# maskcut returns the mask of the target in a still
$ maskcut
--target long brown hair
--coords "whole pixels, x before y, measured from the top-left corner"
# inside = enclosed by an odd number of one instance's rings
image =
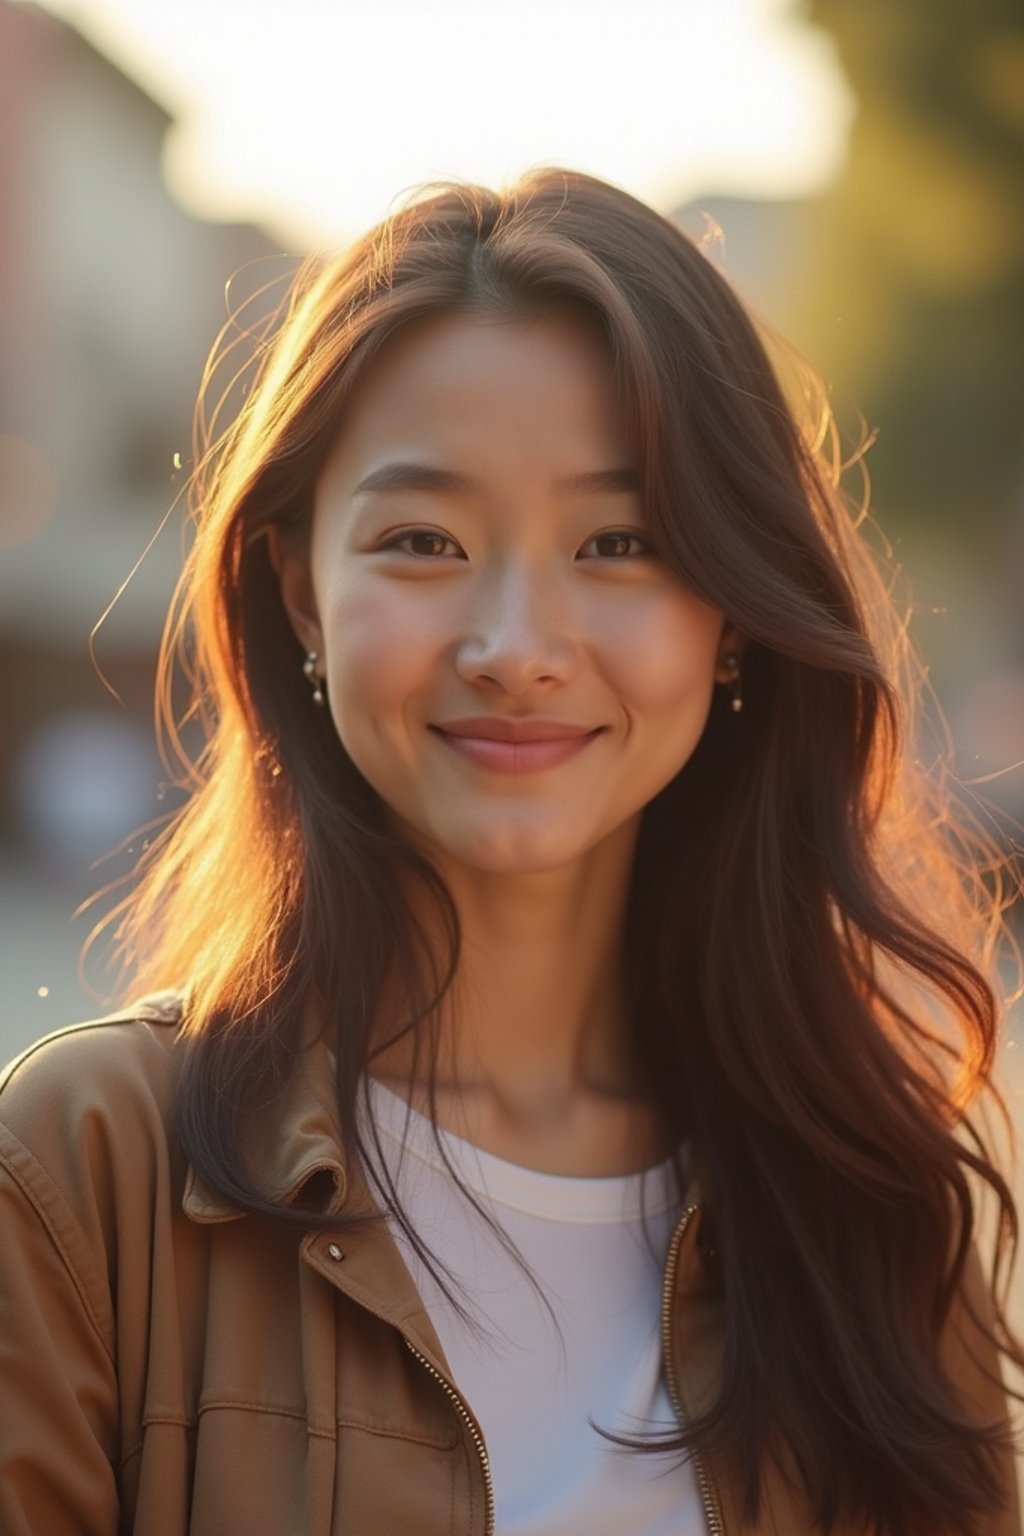
[[[152,846],[117,931],[137,989],[188,984],[178,1128],[185,1151],[206,1180],[243,1209],[311,1224],[312,1214],[278,1210],[248,1178],[238,1142],[242,1116],[271,1099],[295,1055],[305,1003],[315,995],[337,1040],[339,1114],[348,1152],[359,1155],[355,1109],[384,984],[397,985],[409,1008],[395,1028],[425,1029],[458,965],[458,913],[438,874],[389,831],[376,795],[347,757],[326,713],[313,707],[267,553],[266,529],[276,523],[302,538],[315,482],[366,362],[401,328],[424,316],[477,310],[528,316],[553,305],[583,306],[603,328],[638,455],[650,535],[669,569],[747,635],[742,715],[719,696],[694,756],[644,813],[627,917],[628,980],[637,1067],[670,1135],[691,1135],[704,1175],[729,1332],[720,1395],[714,1408],[679,1431],[675,1445],[729,1456],[743,1472],[745,1512],[756,1519],[760,1471],[776,1439],[792,1449],[821,1527],[865,1517],[883,1536],[961,1530],[1000,1502],[996,1457],[1009,1431],[971,1420],[939,1364],[938,1340],[963,1274],[975,1226],[973,1183],[994,1193],[998,1216],[991,1282],[1016,1251],[1017,1217],[1010,1191],[970,1110],[990,1082],[1001,1014],[988,979],[1003,908],[998,858],[962,820],[943,776],[916,767],[915,662],[882,553],[868,538],[863,506],[842,488],[838,440],[811,375],[785,390],[768,342],[715,266],[680,229],[622,191],[583,175],[548,168],[501,193],[455,183],[426,188],[339,257],[305,266],[234,422],[202,450],[191,486],[195,536],[163,644],[164,695],[189,801]],[[401,893],[410,875],[428,886],[450,942],[430,946]],[[183,675],[202,742],[190,755],[174,726]],[[995,1298],[989,1339],[1020,1366],[1024,1353]]]

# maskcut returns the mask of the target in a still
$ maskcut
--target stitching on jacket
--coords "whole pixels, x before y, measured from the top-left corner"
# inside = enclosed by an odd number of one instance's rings
[[[362,1421],[340,1418],[329,1427],[310,1422],[302,1411],[262,1404],[243,1402],[229,1399],[204,1403],[196,1416],[159,1412],[146,1414],[143,1421],[144,1431],[154,1426],[179,1427],[194,1433],[198,1429],[200,1420],[206,1411],[238,1411],[259,1413],[305,1423],[310,1436],[331,1441],[337,1440],[337,1429],[354,1430],[388,1439],[417,1444],[429,1449],[451,1451],[461,1440],[457,1432],[445,1441],[411,1432],[368,1424]],[[122,1467],[142,1450],[145,1440],[145,1433],[120,1457]]]
[[[179,1415],[168,1413],[149,1413],[144,1418],[143,1425],[144,1433],[121,1455],[119,1466],[122,1470],[144,1450],[147,1431],[153,1427],[174,1427],[183,1429],[191,1434],[195,1434],[199,1426],[199,1418],[195,1416]],[[301,1420],[305,1417],[301,1414],[285,1410],[280,1410],[254,1405],[243,1405],[245,1410]],[[307,1423],[309,1435],[334,1442],[336,1436],[325,1430]],[[213,1408],[239,1407],[233,1403],[217,1403],[209,1405]]]
[[[338,1419],[338,1430],[361,1430],[366,1435],[379,1435],[383,1439],[398,1439],[398,1441],[408,1441],[414,1445],[425,1445],[432,1450],[453,1450],[459,1442],[459,1433],[456,1429],[449,1439],[439,1439],[432,1435],[417,1435],[406,1430],[392,1430],[383,1424],[368,1424],[362,1419]]]
[[[457,1431],[449,1440],[443,1440],[420,1433],[369,1423],[363,1420],[341,1418],[331,1421],[329,1425],[309,1420],[306,1411],[277,1405],[231,1398],[202,1401],[196,1419],[183,1421],[169,1415],[167,1420],[155,1415],[146,1417],[145,1423],[166,1422],[185,1422],[197,1425],[206,1411],[242,1411],[280,1417],[306,1424],[310,1434],[320,1438],[335,1439],[338,1428],[353,1429],[384,1438],[410,1442],[434,1449],[452,1449],[459,1439]]]
[[[154,1416],[145,1420],[144,1429],[152,1425],[178,1427],[191,1432],[196,1429],[196,1420],[186,1417],[169,1415]],[[141,1453],[145,1444],[146,1436],[144,1432],[137,1440],[133,1441],[129,1448],[122,1452],[119,1461],[119,1469],[124,1470],[131,1461]]]
[[[447,1441],[411,1432],[370,1425],[362,1421],[343,1419],[337,1419],[338,1429],[352,1429],[384,1438],[417,1444],[432,1449],[451,1451],[459,1442],[460,1437],[457,1430]]]
[[[57,1186],[46,1171],[9,1127],[0,1125],[0,1133],[14,1144],[28,1165],[24,1168],[0,1147],[0,1162],[39,1219],[61,1259],[79,1297],[88,1320],[111,1363],[116,1364],[113,1338],[97,1316],[86,1283],[73,1262],[68,1244],[62,1236],[58,1226],[57,1213],[51,1214],[41,1192],[34,1187],[36,1181],[51,1195],[54,1205],[58,1206],[68,1228],[75,1233],[80,1247],[87,1250],[86,1239]]]
[[[7,1063],[0,1073],[0,1093],[15,1076],[18,1069],[26,1064],[42,1048],[66,1036],[72,1036],[91,1030],[124,1024],[144,1023],[162,1025],[176,1025],[181,1021],[153,1004],[148,1004],[143,1000],[134,1007],[97,1019],[93,1019],[62,1027],[45,1035],[34,1041]]]
[[[305,1411],[275,1404],[234,1398],[226,1399],[207,1399],[200,1402],[196,1419],[197,1423],[207,1411],[224,1410],[241,1410],[307,1422],[307,1415]]]

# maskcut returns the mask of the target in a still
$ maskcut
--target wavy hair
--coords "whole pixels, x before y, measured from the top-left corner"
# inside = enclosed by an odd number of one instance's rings
[[[339,256],[305,264],[274,331],[255,348],[251,383],[230,426],[199,442],[191,490],[194,539],[163,640],[163,720],[188,801],[153,842],[118,919],[119,951],[139,990],[188,984],[178,1127],[185,1152],[207,1182],[246,1210],[311,1225],[314,1214],[276,1208],[247,1176],[239,1136],[244,1115],[271,1100],[293,1061],[311,996],[336,1034],[339,1114],[348,1152],[360,1155],[355,1112],[385,985],[408,1004],[396,1029],[425,1031],[459,964],[459,914],[437,871],[390,832],[380,804],[301,681],[302,652],[283,610],[264,535],[276,523],[302,538],[315,484],[367,362],[404,326],[436,314],[482,312],[525,318],[561,305],[585,309],[601,326],[636,449],[651,539],[670,570],[746,635],[744,712],[734,716],[720,688],[695,754],[644,812],[629,897],[625,946],[636,1063],[673,1145],[689,1134],[703,1168],[728,1331],[719,1397],[670,1443],[731,1459],[741,1473],[746,1517],[757,1518],[761,1468],[776,1442],[790,1447],[822,1529],[864,1518],[883,1536],[961,1530],[1000,1502],[996,1457],[1009,1429],[972,1420],[939,1362],[939,1339],[968,1261],[982,1191],[996,1202],[992,1321],[974,1320],[1010,1361],[1024,1362],[997,1295],[1001,1265],[1016,1258],[1015,1203],[974,1110],[988,1099],[1006,1112],[991,1080],[1001,1013],[990,980],[1010,880],[994,846],[959,811],[947,774],[919,766],[920,669],[864,501],[846,491],[840,443],[820,385],[751,317],[714,264],[679,228],[621,190],[579,173],[543,168],[501,193],[453,182],[425,187]],[[429,941],[402,892],[420,880],[441,917],[445,944]]]

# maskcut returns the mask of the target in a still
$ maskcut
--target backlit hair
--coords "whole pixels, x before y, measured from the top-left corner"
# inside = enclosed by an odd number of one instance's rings
[[[975,1188],[991,1191],[998,1216],[991,1285],[1017,1246],[1015,1205],[975,1114],[983,1099],[1001,1104],[990,1081],[1001,1017],[989,980],[1004,902],[998,854],[962,818],[943,774],[916,765],[920,677],[882,548],[860,503],[841,486],[841,454],[820,387],[755,324],[713,262],[675,225],[622,191],[582,174],[546,168],[500,193],[459,183],[427,187],[340,255],[306,264],[233,422],[202,449],[191,489],[196,534],[164,641],[163,699],[190,799],[151,847],[118,929],[134,989],[188,988],[179,1117],[183,1147],[204,1178],[246,1210],[311,1226],[316,1214],[276,1209],[247,1177],[238,1134],[245,1114],[271,1101],[292,1061],[306,1001],[315,997],[337,1040],[339,1116],[349,1155],[360,1156],[355,1109],[385,982],[408,1002],[395,1026],[428,1036],[437,1001],[458,967],[458,915],[437,873],[388,829],[378,798],[345,753],[328,714],[313,705],[267,552],[266,529],[305,538],[315,482],[367,364],[399,330],[438,314],[534,315],[560,306],[588,316],[604,336],[641,473],[645,516],[660,559],[746,635],[741,716],[720,688],[694,756],[644,813],[627,916],[628,988],[637,1070],[674,1144],[690,1135],[701,1169],[728,1325],[719,1400],[670,1442],[732,1459],[753,1519],[764,1460],[777,1444],[788,1446],[823,1529],[864,1518],[883,1536],[962,1531],[1000,1500],[995,1457],[1007,1426],[977,1425],[941,1368],[937,1343],[959,1287],[975,1225]],[[409,877],[424,883],[451,943],[429,945],[401,893]],[[989,1335],[1021,1367],[1024,1354],[996,1300]],[[180,733],[183,678],[191,726]]]

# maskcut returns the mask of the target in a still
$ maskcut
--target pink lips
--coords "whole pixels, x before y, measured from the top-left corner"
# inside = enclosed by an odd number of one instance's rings
[[[449,747],[478,766],[495,773],[514,774],[536,772],[558,765],[579,754],[602,732],[603,726],[595,729],[568,723],[536,718],[477,717],[430,727]]]

